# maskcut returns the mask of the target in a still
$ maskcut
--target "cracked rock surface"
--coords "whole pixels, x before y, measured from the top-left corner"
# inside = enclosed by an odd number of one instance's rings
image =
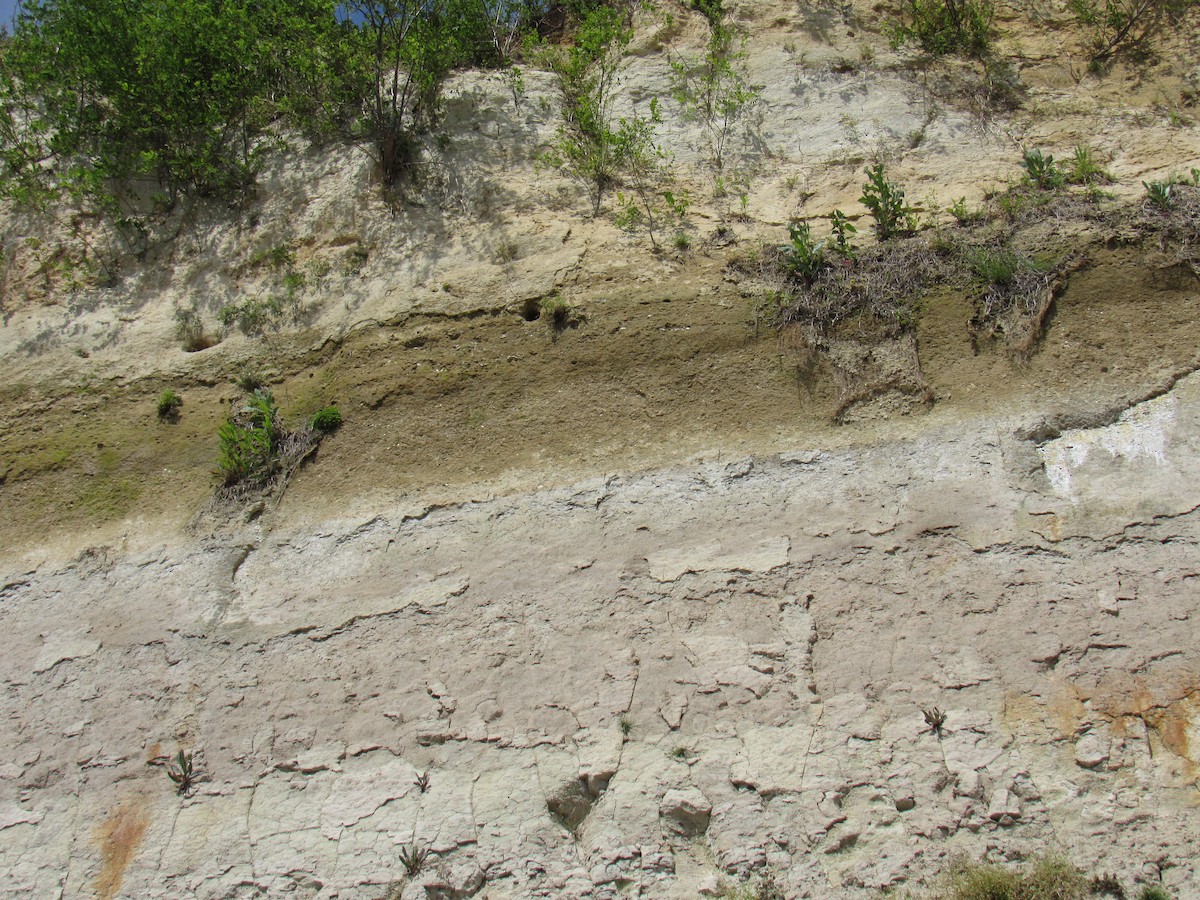
[[[1197,882],[1200,642],[1195,626],[1200,526],[1200,375],[1104,424],[1049,434],[1027,422],[977,419],[898,443],[695,463],[479,502],[332,520],[298,530],[264,520],[152,551],[102,547],[27,571],[10,562],[0,582],[4,729],[0,729],[0,894],[17,897],[692,897],[714,877],[771,869],[790,897],[855,897],[931,879],[954,851],[1015,857],[1061,847],[1082,867],[1160,883],[1187,897]],[[180,748],[192,753],[195,783],[180,797],[165,770]]]

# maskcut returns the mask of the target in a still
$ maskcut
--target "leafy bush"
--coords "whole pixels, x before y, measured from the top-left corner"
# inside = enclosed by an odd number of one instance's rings
[[[1196,0],[1068,0],[1067,7],[1075,15],[1077,22],[1089,32],[1093,60],[1099,62],[1110,56],[1124,45],[1132,45],[1144,41],[1165,22],[1176,23],[1189,8],[1195,4]]]
[[[311,417],[309,425],[315,431],[324,434],[328,434],[338,429],[342,424],[343,420],[339,410],[334,405],[320,410]]]
[[[1051,190],[1059,188],[1065,184],[1066,176],[1057,166],[1052,155],[1043,153],[1040,148],[1026,149],[1023,154],[1022,165],[1026,173],[1025,180],[1030,184],[1044,190]]]
[[[814,241],[808,222],[789,222],[790,243],[782,248],[782,261],[785,268],[809,284],[826,265],[824,252],[825,241]]]
[[[337,25],[333,0],[173,0],[169,4],[116,0],[28,0],[21,5],[10,39],[4,44],[0,104],[8,113],[3,133],[3,180],[9,187],[39,181],[48,194],[62,190],[91,197],[115,213],[116,197],[111,184],[146,175],[165,185],[172,203],[177,194],[236,196],[252,181],[261,131],[275,115],[290,116],[297,125],[315,125],[317,107],[328,102],[326,120],[342,117],[344,105],[331,59],[345,59],[345,51],[332,51],[348,33]]]
[[[849,236],[857,233],[857,229],[842,211],[835,209],[830,216],[832,231],[832,243],[829,248],[844,260],[852,260],[856,258],[856,251]]]
[[[458,65],[502,65],[532,6],[519,0],[350,0],[344,5],[361,23],[352,43],[356,52],[357,94],[367,108],[366,122],[385,184],[392,187],[401,181],[417,162],[417,134],[431,130],[439,118],[439,90],[445,77]]]
[[[561,98],[561,122],[551,149],[539,159],[543,163],[559,169],[586,186],[592,195],[593,214],[599,213],[604,197],[624,173],[633,180],[637,199],[621,204],[627,225],[648,214],[653,241],[653,212],[646,203],[653,192],[650,184],[664,155],[653,141],[654,126],[660,121],[656,103],[651,103],[650,117],[627,116],[614,125],[612,111],[615,88],[623,54],[633,36],[623,9],[607,5],[589,5],[580,10],[582,16],[572,46],[566,49],[542,46],[539,57],[557,77]]]
[[[174,421],[178,419],[179,410],[182,405],[182,397],[172,389],[165,389],[158,397],[156,405],[157,417],[164,421]]]
[[[1158,886],[1148,885],[1143,887],[1138,896],[1138,900],[1172,900],[1169,892]]]
[[[863,185],[863,195],[859,198],[875,220],[875,231],[880,240],[887,240],[904,230],[913,230],[913,210],[905,202],[905,191],[886,179],[883,163],[878,163],[865,169],[869,180]]]
[[[896,46],[908,42],[915,42],[927,53],[935,56],[958,54],[981,59],[987,54],[991,44],[994,9],[989,0],[902,0],[902,18],[891,25],[893,42]]]
[[[702,124],[708,139],[710,158],[718,175],[723,170],[728,144],[737,125],[744,122],[758,100],[761,88],[748,84],[738,64],[745,57],[738,32],[725,22],[725,11],[720,0],[693,0],[692,7],[709,19],[710,39],[702,56],[673,58],[669,60],[672,71],[671,90],[673,98],[680,106],[686,119]]]
[[[623,175],[630,188],[629,194],[618,192],[617,201],[616,225],[631,231],[644,226],[654,249],[658,250],[657,232],[663,220],[675,219],[677,225],[682,226],[690,203],[685,194],[659,190],[662,182],[671,178],[666,166],[670,156],[652,140],[654,128],[661,120],[657,99],[651,99],[649,118],[634,117],[621,119],[616,133],[615,144]]]
[[[154,178],[166,188],[165,204],[171,207],[179,194],[239,198],[252,183],[262,151],[278,143],[278,131],[268,138],[268,127],[281,120],[319,139],[336,133],[372,137],[386,184],[395,184],[415,159],[417,134],[430,129],[437,119],[439,84],[456,65],[501,65],[541,4],[522,0],[221,0],[27,0],[20,5],[11,36],[0,49],[0,188],[15,198],[38,203],[63,193],[91,198],[120,220],[124,183],[134,178]]]
[[[218,435],[219,444],[217,466],[217,473],[226,487],[242,483],[263,483],[274,474],[278,466],[281,431],[279,411],[271,392],[255,392],[247,401],[243,409],[220,427]]]
[[[1160,210],[1168,210],[1173,204],[1172,190],[1173,186],[1173,181],[1155,181],[1153,182],[1143,182],[1148,202]]]

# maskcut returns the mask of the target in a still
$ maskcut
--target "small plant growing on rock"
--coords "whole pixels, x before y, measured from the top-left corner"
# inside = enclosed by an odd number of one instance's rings
[[[280,435],[279,410],[270,392],[256,392],[249,399],[241,412],[231,417],[218,431],[219,445],[217,471],[226,486],[248,481],[265,481],[274,471],[278,461]]]
[[[504,265],[516,261],[519,256],[519,247],[515,240],[509,239],[503,239],[497,246],[494,253],[495,262],[499,265]]]
[[[875,220],[876,234],[881,241],[887,240],[906,230],[912,230],[913,209],[905,203],[905,191],[886,179],[883,163],[878,163],[865,169],[868,179],[863,186],[863,195],[859,198]]]
[[[572,308],[566,301],[557,295],[552,295],[542,299],[540,303],[540,317],[545,319],[555,331],[561,331],[571,324],[572,314]]]
[[[622,714],[618,719],[618,727],[622,736],[627,737],[630,735],[633,729],[633,723],[631,718],[626,714]]]
[[[428,772],[418,772],[415,776],[414,781],[414,785],[418,788],[419,792],[423,794],[427,792],[430,786],[430,777]]]
[[[182,406],[182,397],[172,389],[166,389],[159,395],[156,406],[157,416],[161,421],[174,422],[178,420],[180,407]]]
[[[1148,885],[1143,887],[1138,896],[1138,900],[1171,900],[1171,896],[1168,891],[1161,887],[1153,885]]]
[[[972,224],[975,222],[983,221],[986,216],[983,210],[967,208],[967,197],[959,197],[954,203],[950,204],[949,209],[950,215],[954,216],[954,221],[960,224]]]
[[[936,707],[922,710],[925,723],[928,727],[930,732],[936,735],[940,736],[947,717],[945,713]]]
[[[329,434],[338,429],[343,424],[343,419],[337,407],[329,406],[318,411],[311,418],[309,424],[313,430],[322,434]]]
[[[251,369],[246,369],[240,373],[233,379],[238,388],[247,393],[253,393],[262,390],[265,386],[266,382],[264,376],[258,371]]]
[[[415,838],[410,843],[401,847],[399,851],[399,859],[408,876],[412,877],[420,873],[429,855],[429,847],[418,843]]]
[[[1095,152],[1090,147],[1079,145],[1074,148],[1069,179],[1070,183],[1087,185],[1110,182],[1112,178],[1098,160]]]
[[[789,224],[790,243],[782,248],[782,256],[784,267],[803,280],[806,284],[810,284],[816,276],[825,266],[824,241],[816,241],[812,236],[810,227],[807,222],[794,222]]]
[[[175,758],[167,767],[167,775],[176,786],[177,792],[182,796],[189,796],[195,777],[192,754],[180,749]]]
[[[1147,201],[1153,206],[1162,211],[1168,210],[1173,204],[1172,190],[1173,184],[1169,181],[1155,181],[1153,182],[1142,182],[1147,194]]]
[[[1066,181],[1066,176],[1057,166],[1052,155],[1043,153],[1039,147],[1023,151],[1022,166],[1026,171],[1025,179],[1028,183],[1043,190],[1052,190],[1062,187]]]
[[[831,250],[845,260],[853,260],[858,256],[849,235],[857,234],[857,229],[842,211],[835,209],[830,216],[832,231],[832,239]]]

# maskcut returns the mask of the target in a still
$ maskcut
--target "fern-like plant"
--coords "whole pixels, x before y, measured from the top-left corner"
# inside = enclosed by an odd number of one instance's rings
[[[248,399],[244,408],[221,426],[218,432],[219,444],[217,466],[217,473],[227,487],[244,482],[263,482],[273,474],[278,460],[280,429],[278,408],[270,392],[255,392]]]

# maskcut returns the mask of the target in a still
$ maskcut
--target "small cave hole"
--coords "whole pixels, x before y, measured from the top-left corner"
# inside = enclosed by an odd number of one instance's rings
[[[541,308],[539,300],[535,299],[528,299],[523,303],[520,314],[524,321],[531,322],[538,320],[541,315]]]

